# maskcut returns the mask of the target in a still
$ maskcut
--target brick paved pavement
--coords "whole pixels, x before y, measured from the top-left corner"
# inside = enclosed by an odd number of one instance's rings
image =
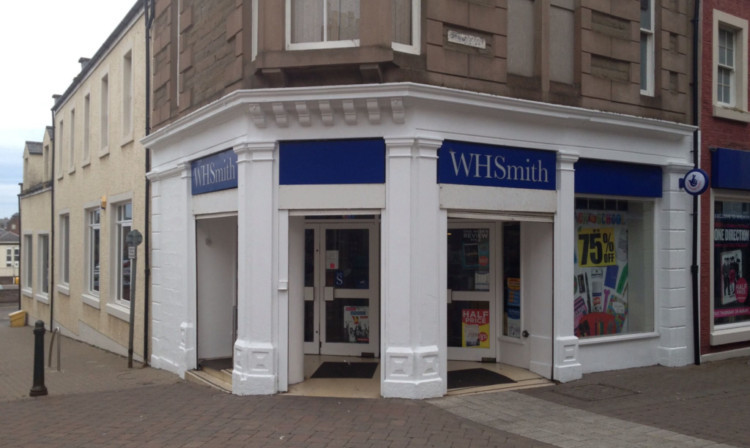
[[[125,358],[64,338],[62,372],[46,371],[48,397],[27,397],[32,381],[32,328],[9,328],[6,314],[15,308],[0,306],[0,446],[46,447],[55,446],[173,447],[220,446],[470,447],[475,446],[522,447],[705,447],[750,446],[750,432],[746,424],[750,415],[750,369],[747,358],[676,369],[657,367],[586,375],[583,380],[547,388],[452,397],[424,401],[317,398],[285,396],[238,397],[186,382],[169,373],[149,368],[127,369]]]

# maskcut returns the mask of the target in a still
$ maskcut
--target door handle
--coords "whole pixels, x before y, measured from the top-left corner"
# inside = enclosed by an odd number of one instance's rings
[[[525,329],[522,333],[523,338],[528,338],[529,336],[529,332],[526,330]]]

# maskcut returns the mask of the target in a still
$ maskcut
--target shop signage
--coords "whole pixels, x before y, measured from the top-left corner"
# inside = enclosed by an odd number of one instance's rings
[[[684,178],[680,180],[680,186],[685,189],[686,192],[692,195],[696,196],[701,194],[707,190],[709,183],[708,175],[705,171],[696,168],[688,172]]]
[[[381,138],[375,139],[337,140],[280,142],[279,181],[281,185],[314,185],[327,184],[331,185],[352,184],[381,184],[385,182],[385,141]]]
[[[711,150],[711,181],[713,188],[720,188],[742,190],[750,190],[750,176],[746,176],[750,169],[750,151],[725,148],[715,148]]]
[[[233,149],[229,149],[195,161],[191,162],[191,190],[193,195],[201,194],[233,188],[237,188],[238,183],[237,156]]]
[[[519,148],[450,141],[445,141],[439,151],[438,170],[438,183],[484,186],[552,190],[556,190],[556,153],[551,151],[531,150]]]
[[[580,194],[593,194],[648,197],[662,197],[662,170],[660,166],[634,164],[588,159],[580,159],[574,164],[575,174],[575,193]]]

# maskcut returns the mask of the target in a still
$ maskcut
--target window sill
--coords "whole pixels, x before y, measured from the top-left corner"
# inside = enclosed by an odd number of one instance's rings
[[[23,296],[29,297],[29,298],[33,297],[33,290],[29,288],[22,288],[21,291]]]
[[[600,336],[596,336],[583,338],[579,338],[579,346],[593,345],[609,343],[624,342],[629,341],[651,339],[658,338],[660,335],[656,332],[649,332],[645,333],[639,333],[615,335]]]
[[[729,344],[738,342],[742,342],[750,340],[750,324],[732,328],[716,329],[710,333],[710,345],[714,346],[718,345]]]
[[[83,294],[81,297],[83,303],[91,307],[96,309],[100,309],[100,300],[98,297],[88,294]]]
[[[121,141],[120,146],[122,148],[129,144],[133,143],[134,140],[132,130],[128,135],[124,136],[123,137]]]
[[[88,159],[82,162],[81,168],[85,168],[89,166],[90,166],[90,160]]]
[[[57,287],[57,291],[61,293],[62,294],[69,296],[70,294],[69,284],[58,284]]]
[[[394,58],[394,51],[390,48],[375,46],[363,46],[365,47],[342,48],[304,49],[298,49],[287,51],[264,51],[259,53],[255,62],[255,69],[271,69],[304,68],[312,66],[351,65],[391,62]]]
[[[105,308],[107,313],[114,317],[129,323],[130,319],[130,308],[117,304],[112,303],[108,303]]]
[[[734,108],[727,107],[715,104],[714,103],[713,110],[713,116],[716,117],[730,120],[742,122],[746,123],[750,123],[750,112]]]
[[[99,152],[99,157],[101,158],[106,156],[109,155],[109,147],[107,146],[102,148],[101,148]]]
[[[34,299],[38,302],[45,304],[49,304],[50,303],[48,294],[43,294],[39,293],[41,294],[36,294],[34,295]]]

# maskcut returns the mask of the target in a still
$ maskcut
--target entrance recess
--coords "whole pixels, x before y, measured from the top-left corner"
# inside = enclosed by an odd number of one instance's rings
[[[375,222],[326,221],[315,223],[309,221],[305,228],[305,307],[304,328],[305,354],[360,356],[379,357],[379,309],[378,228]]]
[[[527,350],[527,332],[524,324],[521,294],[521,263],[520,224],[516,222],[457,220],[448,223],[448,329],[448,360],[503,362],[528,369],[528,356],[523,355]]]

